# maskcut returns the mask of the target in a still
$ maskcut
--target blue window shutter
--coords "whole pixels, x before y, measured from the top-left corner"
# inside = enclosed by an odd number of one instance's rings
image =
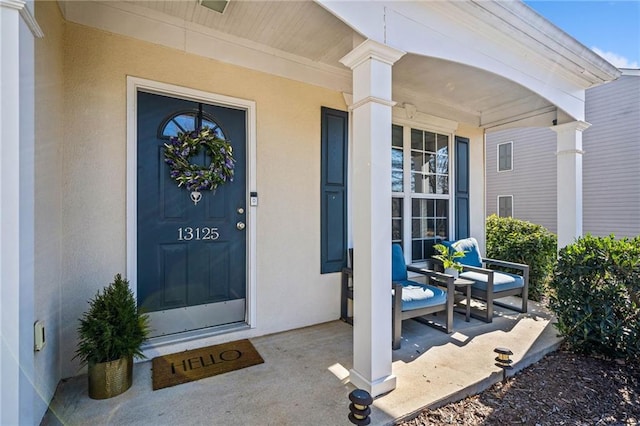
[[[469,152],[469,139],[457,136],[455,138],[455,155],[456,159],[455,163],[456,167],[455,202],[455,239],[469,238],[470,234],[469,224],[470,220],[469,195],[469,169],[470,165]]]
[[[348,147],[348,112],[322,107],[321,114],[321,273],[339,272],[346,264],[347,240],[347,169]]]

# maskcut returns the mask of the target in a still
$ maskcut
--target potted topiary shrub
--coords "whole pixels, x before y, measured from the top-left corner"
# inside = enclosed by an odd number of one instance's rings
[[[463,268],[463,265],[459,263],[456,259],[464,257],[466,252],[462,251],[458,251],[454,249],[448,247],[442,244],[437,244],[433,246],[439,254],[433,256],[434,258],[439,260],[442,262],[445,273],[453,276],[457,279],[459,275]]]
[[[140,347],[149,334],[148,316],[142,315],[139,311],[128,281],[117,274],[113,282],[103,289],[102,295],[99,290],[95,297],[89,301],[89,308],[80,320],[78,346],[74,358],[80,358],[81,366],[88,365],[89,396],[93,399],[104,399],[119,395],[131,387],[133,358],[145,358]]]

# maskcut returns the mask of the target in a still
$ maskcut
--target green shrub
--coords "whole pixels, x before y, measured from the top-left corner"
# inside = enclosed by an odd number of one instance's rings
[[[614,236],[604,237],[595,237],[587,235],[561,250],[559,259],[551,284],[550,305],[558,320],[556,327],[574,351],[589,354],[599,354],[612,358],[638,359],[640,355],[640,238],[616,240]]]
[[[556,261],[557,251],[557,237],[540,225],[512,218],[506,218],[492,215],[487,218],[486,226],[487,248],[487,257],[497,259],[525,264],[529,265],[529,298],[536,301],[540,301],[542,296],[545,292],[546,285],[551,276]]]

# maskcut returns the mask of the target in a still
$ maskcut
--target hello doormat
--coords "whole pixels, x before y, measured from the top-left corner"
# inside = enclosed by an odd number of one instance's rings
[[[152,360],[152,382],[153,390],[156,390],[181,384],[263,363],[264,361],[248,339],[233,342],[157,357]]]

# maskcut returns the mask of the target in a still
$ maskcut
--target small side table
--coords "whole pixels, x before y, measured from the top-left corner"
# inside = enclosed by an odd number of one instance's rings
[[[457,278],[454,282],[455,289],[465,294],[466,298],[466,313],[465,311],[466,316],[465,321],[468,322],[470,321],[471,308],[470,304],[471,298],[471,287],[474,283],[474,281],[462,278]]]

